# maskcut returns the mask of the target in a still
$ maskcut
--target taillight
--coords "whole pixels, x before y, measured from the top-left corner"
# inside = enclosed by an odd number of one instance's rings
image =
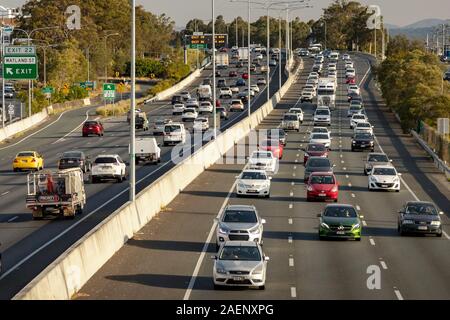
[[[14,163],[18,163],[19,162],[17,158],[16,160],[15,158]]]
[[[33,158],[31,161],[32,163],[36,162],[36,159]]]

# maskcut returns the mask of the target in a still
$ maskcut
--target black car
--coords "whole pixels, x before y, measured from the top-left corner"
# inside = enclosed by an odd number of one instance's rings
[[[69,152],[64,152],[58,162],[58,169],[60,170],[72,168],[79,168],[85,173],[89,171],[90,171],[91,165],[91,164],[88,157],[81,151],[67,151]]]
[[[353,138],[352,141],[351,151],[360,150],[364,150],[368,149],[372,151],[373,153],[375,148],[374,145],[374,137],[372,134],[368,133],[356,133]]]
[[[218,70],[217,69],[215,73],[216,77],[221,77],[222,76],[220,71]]]
[[[147,118],[145,113],[141,113],[141,114],[136,115],[135,122],[135,128],[138,129],[143,129],[144,131],[148,131],[149,129],[149,122]]]
[[[355,100],[362,101],[362,97],[358,94],[354,92],[349,92],[347,98],[348,98],[348,102],[352,102],[350,101]]]
[[[216,107],[216,113],[220,113],[220,119],[223,119],[228,120],[228,113],[225,107],[219,106],[221,107]]]
[[[202,84],[205,85],[210,85],[211,87],[212,83],[212,80],[209,78],[204,78]]]
[[[441,237],[443,232],[442,229],[442,224],[440,216],[444,214],[443,212],[439,212],[433,203],[420,201],[410,201],[405,204],[403,208],[399,211],[398,222],[398,231],[402,236],[408,233],[430,234],[434,234],[439,237]]]
[[[304,183],[308,182],[310,175],[314,172],[333,172],[333,168],[335,167],[328,158],[318,157],[310,157],[307,162],[305,167],[304,178]]]
[[[217,88],[222,88],[227,87],[227,84],[225,79],[219,79],[217,84]]]
[[[180,95],[176,95],[172,96],[171,104],[174,105],[174,104],[183,103],[183,97]]]

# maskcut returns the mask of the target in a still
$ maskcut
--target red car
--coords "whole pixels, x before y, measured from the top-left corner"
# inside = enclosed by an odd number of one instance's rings
[[[259,150],[266,151],[272,151],[273,155],[279,159],[282,159],[283,155],[284,148],[282,144],[281,144],[279,140],[274,140],[269,139],[262,141],[262,142],[259,146]]]
[[[308,162],[309,157],[328,157],[329,151],[323,144],[308,144],[305,150],[304,157],[304,165],[306,165],[307,160]]]
[[[237,77],[238,76],[237,71],[230,71],[229,73],[229,77]]]
[[[249,74],[246,72],[242,74],[242,79],[246,79],[245,80],[249,78]]]
[[[346,79],[346,84],[356,84],[356,79],[354,77],[350,77]]]
[[[104,134],[104,128],[101,122],[100,121],[88,120],[90,121],[86,121],[83,125],[82,132],[82,136],[85,137],[89,136],[90,135],[94,135],[103,136]]]
[[[335,176],[333,173],[325,172],[313,172],[310,176],[307,185],[307,201],[318,200],[332,200],[336,203],[338,200],[338,189],[339,185]]]

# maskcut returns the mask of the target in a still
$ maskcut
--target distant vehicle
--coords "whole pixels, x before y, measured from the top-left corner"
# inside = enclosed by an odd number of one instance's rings
[[[304,174],[304,182],[307,183],[311,174],[314,172],[333,172],[333,168],[335,167],[328,158],[322,157],[309,157],[308,161],[306,162]]]
[[[303,162],[305,166],[307,162],[310,157],[318,157],[327,158],[329,153],[329,149],[327,148],[326,148],[324,144],[311,143],[310,142],[304,150],[304,160]]]
[[[14,98],[14,92],[13,90],[9,88],[5,88],[4,95],[4,96],[6,99],[10,99]]]
[[[153,135],[163,135],[164,133],[164,126],[167,124],[173,123],[171,119],[157,119],[155,122],[153,130]]]
[[[372,134],[368,133],[355,133],[353,137],[351,144],[351,150],[352,152],[356,150],[364,150],[368,149],[372,152],[374,152],[375,148],[374,143],[374,138]]]
[[[368,178],[368,191],[379,190],[383,190],[400,192],[400,181],[401,173],[398,173],[395,168],[391,165],[384,166],[380,165],[375,165],[377,166],[373,166],[372,170]]]
[[[116,154],[112,154],[110,155],[100,155],[96,157],[92,164],[91,175],[92,183],[96,183],[106,179],[111,180],[117,180],[117,182],[121,182],[125,180],[126,174],[126,166],[120,156]]]
[[[265,78],[258,78],[257,81],[257,85],[262,86],[262,85],[266,85],[267,83]]]
[[[183,99],[184,100],[182,95],[174,95],[173,97],[172,95],[171,104],[173,105],[179,103],[183,103]]]
[[[348,94],[350,94],[352,92],[358,95],[360,95],[360,90],[359,86],[355,84],[352,84],[348,86]]]
[[[229,77],[237,77],[238,75],[237,71],[232,70],[232,71],[229,72]]]
[[[443,79],[447,81],[450,81],[450,70],[449,70],[445,72],[444,75]]]
[[[302,123],[303,123],[304,118],[304,114],[302,109],[297,107],[292,107],[294,108],[289,109],[288,113],[293,113],[297,114],[298,118],[301,124]]]
[[[252,84],[250,88],[256,93],[260,93],[260,89],[257,84]]]
[[[261,219],[255,206],[251,205],[227,205],[215,220],[218,225],[216,231],[216,251],[218,251],[223,244],[228,241],[250,241],[263,244],[263,225],[267,222],[263,219]]]
[[[230,88],[228,87],[222,87],[224,88],[220,88],[219,93],[220,99],[231,99],[233,94]]]
[[[23,151],[18,153],[15,157],[13,161],[12,167],[14,172],[26,170],[35,171],[44,170],[44,160],[42,156],[38,152],[34,151]]]
[[[245,71],[242,75],[242,79],[246,80],[249,79],[249,74],[246,72]]]
[[[215,72],[215,76],[218,77],[222,77],[222,74],[220,70],[216,70]]]
[[[62,170],[74,168],[79,168],[85,173],[89,171],[90,171],[91,165],[89,158],[81,151],[67,151],[69,152],[64,152],[58,161],[58,170]]]
[[[353,100],[362,100],[362,99],[361,95],[355,92],[352,91],[347,94],[348,103],[349,102],[351,102]]]
[[[217,84],[217,88],[220,88],[227,87],[227,84],[225,79],[219,79]]]
[[[274,139],[277,140],[277,138],[282,146],[286,146],[287,141],[286,138],[287,134],[285,132],[282,128],[275,128],[271,129],[262,130],[258,131],[261,133],[262,132],[266,138],[270,140]]]
[[[104,129],[103,124],[99,121],[93,120],[89,120],[85,122],[84,123],[82,129],[82,137],[86,137],[90,135],[94,135],[103,136],[104,134]]]
[[[198,114],[196,110],[197,109],[191,108],[186,108],[183,112],[182,117],[182,121],[184,122],[189,121],[193,121],[197,118]]]
[[[143,129],[144,131],[148,131],[149,129],[149,122],[147,118],[147,116],[145,112],[140,112],[142,113],[136,114],[135,121],[135,128],[138,129]]]
[[[346,84],[355,84],[356,82],[356,81],[355,77],[347,77],[346,80]]]
[[[163,140],[164,146],[169,146],[167,145],[172,144],[185,143],[186,139],[186,134],[184,124],[180,123],[169,123],[171,124],[166,124],[164,127],[164,136]]]
[[[202,103],[201,101],[198,111],[199,114],[208,113],[212,113],[213,111],[213,106],[211,102],[209,101],[203,101]]]
[[[230,107],[230,112],[239,111],[243,111],[244,109],[244,105],[242,101],[240,100],[232,100]]]
[[[364,109],[363,109],[362,105],[353,105],[351,106],[350,106],[347,112],[347,117],[353,117],[353,115],[358,114],[363,114]]]
[[[220,115],[220,119],[223,119],[228,120],[229,116],[228,118],[228,113],[225,107],[219,106],[221,107],[216,107],[216,113],[219,113]]]
[[[354,113],[350,121],[350,129],[354,129],[358,123],[363,122],[367,122],[368,120],[366,116],[366,115],[359,113]]]
[[[246,96],[248,96],[248,93],[250,93],[250,96],[253,97],[256,95],[254,90],[251,87],[250,90],[247,88],[245,88],[241,93]]]
[[[197,108],[199,107],[199,103],[197,99],[195,98],[190,98],[192,99],[188,99],[185,103],[185,108]]]
[[[255,170],[247,169],[242,172],[241,175],[237,176],[236,189],[236,197],[245,196],[263,196],[269,199],[270,195],[270,188],[271,184],[270,182],[271,178],[267,175],[265,170]]]
[[[329,133],[312,133],[309,142],[311,144],[322,144],[327,148],[330,150],[331,150],[331,142],[332,138],[331,138]]]
[[[276,158],[277,157],[280,161],[282,159],[283,155],[284,148],[282,144],[281,144],[279,140],[270,139],[266,139],[261,142],[258,146],[259,150],[266,151],[272,151],[272,152]]]
[[[136,163],[138,164],[140,161],[149,162],[156,164],[161,161],[161,150],[157,143],[155,138],[140,137],[136,137],[135,150]]]
[[[186,91],[184,91],[180,93],[181,96],[183,100],[186,100],[184,101],[191,99],[191,95],[190,92]]]
[[[320,106],[327,106],[331,109],[329,110],[334,110],[335,108],[336,93],[337,87],[335,80],[336,79],[330,78],[321,78],[318,80],[317,87],[317,105]]]
[[[251,155],[248,160],[248,165],[249,169],[256,170],[263,170],[268,174],[273,174],[276,172],[278,163],[278,159],[275,157],[271,151],[254,151]]]
[[[261,74],[265,74],[269,71],[269,67],[268,69],[267,65],[262,65],[260,69]]]
[[[209,128],[209,122],[208,118],[204,117],[199,117],[194,120],[193,129],[195,131],[201,131],[203,132],[208,130]]]
[[[198,89],[197,90],[198,99],[201,100],[207,100],[212,98],[212,90],[210,85],[200,85]]]
[[[342,56],[342,60],[349,60],[350,59],[350,55],[348,54],[343,54]]]
[[[277,66],[277,61],[275,59],[271,59],[269,62],[269,66]]]
[[[185,108],[185,105],[183,104],[175,104],[174,106],[173,104],[172,113],[174,115],[181,115]]]
[[[235,82],[237,83],[235,84],[237,87],[246,86],[246,81],[243,79],[239,79]]]
[[[285,115],[284,113],[283,119],[281,123],[281,128],[286,131],[289,130],[296,130],[298,133],[300,130],[300,121],[298,115],[295,113],[286,113]]]
[[[239,93],[240,90],[238,86],[234,85],[233,84],[230,88],[230,89],[233,94],[238,93]]]
[[[220,69],[224,69],[228,68],[229,64],[229,57],[228,52],[227,54],[226,51],[220,53],[215,56],[216,60],[216,66]]]
[[[86,203],[86,195],[84,185],[83,171],[79,168],[71,168],[69,169],[54,171],[47,170],[28,174],[27,179],[27,186],[26,207],[32,211],[33,220],[40,220],[49,215],[56,216],[62,216],[66,218],[73,219],[78,214],[82,214]]]
[[[212,86],[212,82],[211,78],[205,78],[204,80],[203,78],[202,85],[207,85]]]
[[[369,153],[366,160],[364,167],[364,174],[367,175],[372,171],[373,166],[378,165],[387,166],[392,165],[392,160],[390,160],[386,154],[382,153]]]
[[[373,126],[368,122],[358,122],[355,127],[354,130],[355,133],[362,132],[364,132],[369,133],[373,135]]]
[[[313,124],[314,126],[319,125],[326,125],[331,126],[331,112],[327,109],[316,109],[316,110],[313,117]]]
[[[220,249],[216,257],[214,255],[213,277],[214,285],[214,289],[218,289],[222,286],[255,286],[262,290],[265,289],[266,274],[268,257],[264,255],[261,245],[253,241],[227,241]],[[239,265],[240,275],[235,274],[236,265]]]
[[[312,136],[312,135],[316,133],[322,133],[329,134],[331,137],[331,131],[326,127],[322,127],[314,126],[311,131],[308,131],[309,134],[310,132],[310,140]]]
[[[342,204],[333,204],[331,205],[327,205],[322,213],[318,215],[319,219],[319,236],[320,240],[327,238],[346,238],[353,239],[357,241],[361,241],[362,227],[362,223],[360,219],[364,216],[359,216],[356,209],[352,205]]]
[[[335,176],[333,173],[325,172],[315,172],[311,174],[307,183],[307,201],[318,200],[332,200],[336,203],[338,200],[338,187],[339,185]]]
[[[312,92],[308,91],[302,91],[300,101],[302,102],[300,103],[307,102],[313,103],[312,102],[314,96]]]
[[[444,212],[438,210],[436,206],[431,202],[417,201],[408,201],[399,212],[398,219],[398,231],[401,236],[408,234],[434,234],[438,237],[441,237],[443,233],[441,215],[444,215]]]

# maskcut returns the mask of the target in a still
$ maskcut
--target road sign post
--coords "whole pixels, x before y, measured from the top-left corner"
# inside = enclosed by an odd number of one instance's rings
[[[115,99],[116,85],[112,83],[104,83],[103,86],[103,95],[105,102],[105,106],[107,105],[107,101],[110,100],[113,106],[113,116],[115,115],[115,111],[114,104]]]
[[[12,117],[13,117],[15,112],[14,107],[14,105],[13,104],[9,104],[8,108],[9,120],[10,125],[12,122]]]

